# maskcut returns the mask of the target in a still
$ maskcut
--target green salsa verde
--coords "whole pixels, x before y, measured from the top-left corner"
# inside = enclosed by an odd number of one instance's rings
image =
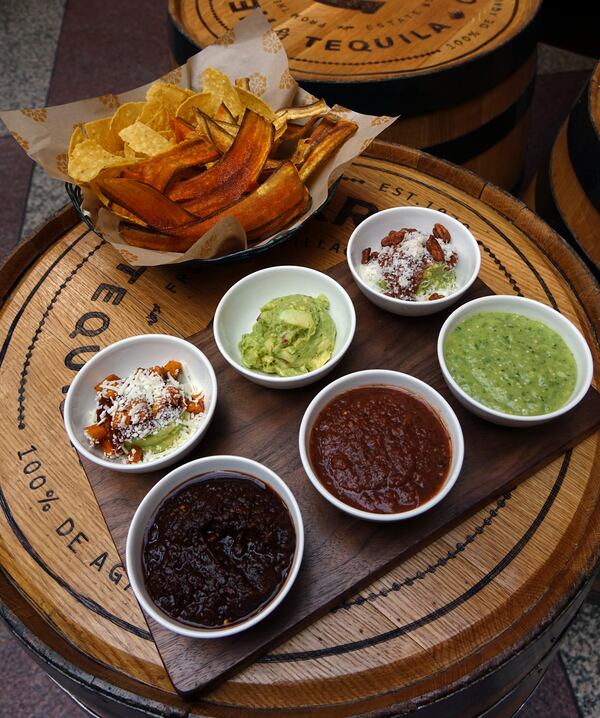
[[[483,312],[467,318],[448,334],[444,347],[444,356],[449,372],[460,387],[472,398],[493,409],[514,415],[529,416],[541,415],[557,410],[568,401],[575,387],[577,372],[574,356],[560,335],[545,324],[516,313],[498,312]]]

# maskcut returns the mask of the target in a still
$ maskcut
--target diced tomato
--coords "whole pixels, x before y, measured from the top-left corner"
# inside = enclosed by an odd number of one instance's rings
[[[107,435],[107,431],[105,426],[101,424],[94,424],[84,428],[84,431],[94,444],[99,444],[105,439]]]
[[[165,364],[163,368],[166,374],[170,375],[175,379],[177,379],[182,368],[181,362],[174,360],[170,360]]]
[[[131,464],[140,462],[142,460],[143,454],[141,447],[133,446],[129,451],[127,455],[127,463]]]

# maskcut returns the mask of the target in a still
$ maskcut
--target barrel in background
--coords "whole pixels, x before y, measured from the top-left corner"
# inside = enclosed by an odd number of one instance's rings
[[[542,166],[524,194],[525,201],[579,251],[596,276],[600,278],[600,235],[598,231],[600,224],[600,67],[599,63],[555,139],[549,158]]]
[[[287,50],[292,75],[314,95],[368,114],[402,115],[381,138],[415,147],[468,167],[505,188],[513,188],[519,181],[523,167],[529,123],[529,111],[535,79],[535,56],[541,0],[409,0],[401,3],[390,0],[285,0],[261,0],[260,6]],[[258,0],[213,0],[203,4],[193,0],[168,0],[171,46],[175,61],[180,64],[195,51],[212,43],[259,4]]]

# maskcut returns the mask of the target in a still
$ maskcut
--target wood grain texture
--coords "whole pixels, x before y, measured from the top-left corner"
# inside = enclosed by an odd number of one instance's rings
[[[201,445],[189,458],[225,454],[241,455],[262,462],[283,478],[299,501],[306,529],[305,551],[301,571],[283,606],[255,628],[227,639],[204,641],[177,636],[149,619],[150,628],[176,690],[188,696],[215,685],[398,564],[425,543],[468,516],[492,497],[515,487],[518,483],[585,438],[600,424],[600,395],[593,389],[576,409],[548,426],[514,430],[484,422],[463,409],[446,388],[436,358],[437,337],[448,312],[418,319],[396,317],[376,307],[362,295],[344,264],[329,272],[348,291],[357,311],[357,332],[348,355],[328,378],[306,388],[292,391],[268,390],[244,379],[231,368],[217,350],[211,328],[189,339],[209,357],[217,375],[220,397],[215,418]],[[443,393],[458,415],[465,436],[465,460],[457,486],[441,504],[413,521],[385,527],[352,518],[328,504],[312,487],[302,467],[296,441],[303,412],[317,392],[335,378],[356,371],[378,368],[394,369],[414,375]],[[83,460],[84,467],[123,560],[128,527],[139,503],[161,474],[146,474],[131,478]],[[465,301],[490,293],[481,282],[465,296]]]
[[[385,715],[417,712],[422,717],[469,718],[491,707],[533,670],[568,625],[585,593],[600,555],[600,438],[597,432],[508,493],[503,494],[252,665],[195,701],[184,701],[175,692],[122,570],[109,571],[121,561],[82,469],[61,428],[60,403],[76,370],[64,364],[69,352],[84,345],[102,346],[131,334],[155,330],[187,337],[206,326],[222,293],[239,278],[261,267],[295,263],[325,270],[344,260],[344,245],[357,222],[374,210],[403,204],[440,208],[469,225],[482,249],[481,279],[496,293],[526,296],[556,307],[580,327],[599,367],[600,289],[576,255],[554,231],[522,203],[475,174],[412,149],[379,143],[347,170],[328,209],[289,242],[252,261],[191,274],[163,267],[137,273],[81,225],[56,232],[41,251],[34,236],[23,259],[0,273],[7,298],[0,310],[0,396],[4,406],[0,455],[0,601],[14,610],[11,626],[52,674],[104,714],[121,716],[158,715],[235,717]],[[25,450],[35,444],[50,488],[60,499],[43,513],[40,491],[31,490],[16,450]],[[84,313],[103,310],[111,324],[96,336],[71,335]],[[102,283],[125,290],[118,303],[104,290],[95,296]],[[70,516],[76,524],[70,535],[59,536],[56,529]],[[16,426],[22,397],[25,428]],[[71,544],[78,531],[87,537]],[[149,324],[156,303],[156,323]],[[91,353],[73,358],[82,363]]]

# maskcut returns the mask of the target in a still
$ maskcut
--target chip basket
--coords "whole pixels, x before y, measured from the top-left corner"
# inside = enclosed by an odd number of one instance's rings
[[[264,245],[249,248],[225,256],[206,259],[194,259],[179,263],[175,266],[180,267],[185,266],[186,268],[201,267],[207,265],[222,264],[244,260],[269,250],[287,240],[300,229],[312,218],[325,209],[333,196],[341,178],[341,176],[333,182],[328,191],[328,195],[325,201],[317,211],[311,214],[298,226],[287,230],[283,230],[275,235]],[[83,195],[80,186],[70,183],[65,183],[67,195],[80,218],[95,234],[102,238],[102,234],[96,229],[91,218],[82,207]]]

